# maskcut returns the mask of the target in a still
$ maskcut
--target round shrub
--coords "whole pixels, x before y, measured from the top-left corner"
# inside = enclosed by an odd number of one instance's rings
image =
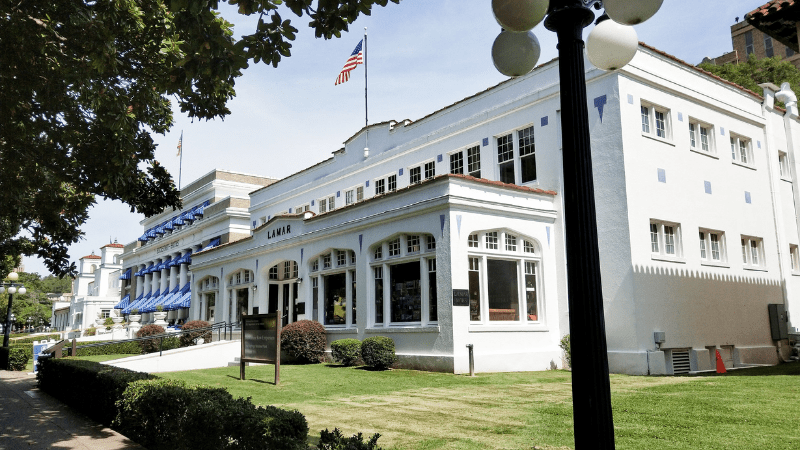
[[[356,339],[342,339],[331,342],[332,359],[346,366],[354,366],[360,358],[361,354],[361,342]]]
[[[365,339],[361,345],[361,357],[365,364],[374,368],[383,369],[389,368],[397,359],[395,352],[395,346],[394,342],[391,338],[382,336],[373,336]]]
[[[565,354],[565,358],[568,366],[571,367],[571,345],[570,334],[566,334],[560,341],[559,347],[564,350]]]
[[[138,338],[161,334],[165,332],[164,328],[158,325],[151,325],[144,325],[136,334]],[[143,353],[151,353],[159,350],[159,339],[150,339],[139,341]]]
[[[10,348],[8,358],[8,369],[14,371],[23,371],[26,367],[29,360],[29,357],[26,351],[21,348]]]
[[[185,347],[195,345],[195,339],[202,338],[206,342],[210,342],[212,339],[212,334],[210,330],[206,331],[196,331],[180,335],[180,346]],[[181,329],[185,331],[201,328],[210,327],[211,325],[209,322],[200,320],[193,320],[195,321],[190,321],[183,325]]]
[[[326,343],[326,333],[324,328],[319,322],[308,320],[302,320],[290,324],[283,328],[281,334],[281,348],[286,351],[289,356],[301,362],[310,363],[319,363],[324,354]]]

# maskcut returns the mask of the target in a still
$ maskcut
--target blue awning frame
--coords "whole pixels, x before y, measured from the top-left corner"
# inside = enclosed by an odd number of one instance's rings
[[[118,304],[114,306],[114,309],[123,309],[127,307],[130,301],[130,294],[127,294]]]
[[[130,280],[131,278],[131,276],[132,268],[128,268],[119,278],[121,280]]]
[[[174,230],[175,225],[185,225],[186,220],[192,221],[196,220],[196,216],[203,216],[205,207],[209,206],[211,204],[211,200],[206,200],[200,204],[188,209],[158,225],[147,230],[142,236],[138,238],[139,241],[146,242],[157,237],[157,235],[163,235],[169,230]]]

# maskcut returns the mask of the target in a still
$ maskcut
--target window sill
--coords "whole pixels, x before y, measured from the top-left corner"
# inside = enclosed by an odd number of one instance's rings
[[[744,271],[745,270],[754,271],[764,272],[768,272],[768,269],[764,267],[758,266],[743,266]]]
[[[657,255],[651,254],[651,259],[661,261],[677,263],[685,264],[686,263],[686,259],[681,257],[673,256],[661,255]]]
[[[674,147],[676,145],[675,144],[672,139],[664,138],[659,137],[654,134],[642,132],[642,136],[662,143],[667,144]]]
[[[426,325],[416,324],[418,325],[400,325],[378,326],[367,327],[364,333],[385,333],[389,332],[398,333],[416,333],[425,332],[438,333],[440,332],[440,328],[438,324]]]
[[[468,332],[546,332],[550,330],[545,325],[541,323],[521,324],[517,322],[511,322],[507,325],[489,324],[470,324],[468,328]]]
[[[699,149],[691,148],[690,146],[690,151],[701,155],[715,159],[719,159],[719,156],[714,152],[712,150],[706,151]]]
[[[341,327],[328,325],[329,326],[325,326],[326,333],[335,334],[342,334],[357,333],[358,328],[354,326],[349,328],[342,326]]]
[[[792,271],[791,274],[793,276],[800,276],[800,272],[796,271]]]
[[[732,160],[732,164],[748,169],[753,170],[755,171],[756,169],[757,168],[752,165],[743,163],[737,160]]]
[[[792,180],[789,178],[783,175],[781,175],[780,179],[787,182],[792,183]]]
[[[730,268],[730,265],[726,262],[718,261],[720,262],[712,261],[707,261],[701,260],[701,265],[704,266],[708,266],[726,268]]]

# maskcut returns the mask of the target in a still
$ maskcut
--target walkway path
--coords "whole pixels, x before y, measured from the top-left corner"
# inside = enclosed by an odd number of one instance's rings
[[[128,449],[144,450],[144,448],[113,430],[102,426],[75,412],[56,399],[38,389],[35,376],[29,373],[22,372],[0,371],[0,450],[35,449]]]

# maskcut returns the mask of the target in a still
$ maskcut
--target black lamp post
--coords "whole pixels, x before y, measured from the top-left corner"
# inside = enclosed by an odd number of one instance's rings
[[[7,291],[9,295],[6,318],[4,328],[3,347],[5,348],[9,347],[9,338],[12,319],[12,310],[13,294],[18,293],[23,294],[27,293],[26,288],[21,284],[15,282],[18,280],[18,274],[15,272],[11,272],[7,278],[10,281],[0,283],[0,294]]]
[[[660,7],[662,0],[508,0],[492,0],[493,11],[503,30],[492,48],[494,64],[502,74],[519,77],[533,69],[540,53],[538,41],[530,30],[543,19],[545,28],[557,33],[558,43],[563,153],[564,199],[564,214],[571,348],[580,352],[572,361],[572,382],[574,437],[576,449],[614,449],[614,438],[598,240],[587,102],[582,32],[595,18],[592,8],[604,7],[607,15],[603,15],[589,37],[588,56],[593,65],[605,70],[615,70],[627,64],[634,56],[639,43],[634,30],[628,26],[648,20]]]

